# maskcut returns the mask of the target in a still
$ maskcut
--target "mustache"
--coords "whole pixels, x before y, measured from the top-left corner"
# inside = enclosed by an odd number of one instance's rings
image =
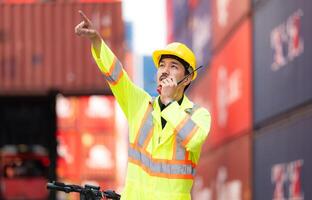
[[[165,73],[166,74],[162,74],[159,78],[159,81],[161,81],[167,78],[169,75]]]

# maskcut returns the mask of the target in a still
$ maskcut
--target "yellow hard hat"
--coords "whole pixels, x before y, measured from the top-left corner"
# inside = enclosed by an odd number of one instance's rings
[[[193,71],[194,70],[195,70],[196,64],[196,59],[194,53],[185,45],[181,43],[177,42],[174,42],[169,44],[163,49],[155,50],[153,53],[153,60],[156,67],[158,68],[159,62],[161,58],[162,55],[173,55],[178,57],[182,59],[189,64]],[[195,71],[193,76],[192,80],[194,80],[195,79],[197,75],[197,71]]]

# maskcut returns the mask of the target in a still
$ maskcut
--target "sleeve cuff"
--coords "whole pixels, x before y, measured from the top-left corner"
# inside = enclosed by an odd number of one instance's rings
[[[115,56],[113,52],[107,46],[103,40],[101,42],[101,46],[99,50],[95,49],[92,44],[91,46],[91,50],[93,58],[100,69],[101,71],[105,73],[109,71],[109,69],[113,63]],[[100,51],[101,52],[96,52],[96,51]]]

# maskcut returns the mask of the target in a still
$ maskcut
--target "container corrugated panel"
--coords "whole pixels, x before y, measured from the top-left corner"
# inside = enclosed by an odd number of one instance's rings
[[[92,96],[87,96],[79,97],[78,102],[77,100],[78,106],[78,117],[77,121],[78,123],[76,124],[77,128],[81,130],[85,129],[90,130],[96,129],[97,130],[107,130],[111,133],[115,126],[115,100],[113,96],[104,96],[94,95]]]
[[[190,25],[188,25],[192,28],[189,30],[192,34],[192,45],[191,47],[194,52],[196,56],[197,65],[200,66],[200,65],[207,66],[209,63],[211,56],[211,46],[212,40],[211,21],[212,20],[211,13],[211,5],[208,3],[211,1],[206,0],[202,0],[200,1],[192,1],[190,2],[190,6],[192,10],[190,18]]]
[[[0,21],[3,25],[0,29],[0,94],[26,94],[45,93],[50,90],[55,90],[69,94],[92,93],[107,93],[109,90],[104,78],[101,74],[92,58],[90,50],[90,42],[85,38],[81,38],[75,35],[74,28],[81,20],[78,10],[83,10],[90,18],[101,34],[103,38],[119,58],[123,62],[124,50],[123,45],[124,39],[123,34],[123,23],[121,13],[121,2],[113,3],[46,3],[24,4],[0,4]]]
[[[152,96],[156,96],[158,95],[157,90],[157,84],[156,79],[157,81],[156,73],[157,75],[157,69],[154,64],[153,60],[151,56],[143,56],[142,61],[143,59],[143,67],[144,65],[143,72],[143,80],[144,90],[150,94]]]
[[[80,139],[81,137],[81,145],[78,152],[81,152],[81,172],[80,174],[81,178],[89,178],[87,179],[96,178],[102,178],[115,179],[116,175],[116,151],[115,153],[116,145],[116,140],[114,130],[86,130],[81,132]]]
[[[202,156],[197,167],[197,171],[192,192],[192,199],[197,200],[251,200],[251,174],[252,176],[251,167],[251,134],[247,134],[234,140],[227,144],[219,147],[215,150],[203,155]]]
[[[211,55],[211,26],[210,1],[208,0],[195,1],[179,0],[166,1],[168,6],[172,11],[168,10],[167,12],[171,12],[173,13],[168,15],[170,24],[171,22],[173,27],[169,29],[169,37],[172,41],[176,41],[181,42],[185,44],[192,49],[196,57],[198,66],[202,65],[207,66],[209,62]]]
[[[56,2],[60,3],[69,2],[75,2],[92,3],[109,3],[116,2],[120,2],[123,0],[78,0],[45,0],[46,1],[38,0],[2,0],[0,3],[11,4],[23,4],[28,3],[28,4],[44,2],[46,3],[49,2]]]
[[[92,96],[70,97],[57,97],[57,109],[58,121],[59,159],[58,171],[60,177],[69,179],[80,178],[105,178],[114,179],[116,171],[116,161],[115,148],[116,144],[115,115],[115,102],[113,96],[103,96],[96,95]],[[70,172],[70,166],[75,166],[73,169],[77,171]]]
[[[210,69],[206,72],[204,76],[197,81],[191,88],[190,95],[195,102],[207,107],[211,114],[212,121],[211,130],[206,143],[203,148],[206,149],[215,147],[237,136],[251,131],[252,127],[252,99],[251,94],[252,83],[251,76],[252,72],[251,49],[251,20],[245,20],[221,51],[212,58]]]
[[[251,0],[211,0],[212,14],[212,41],[213,39],[212,45],[214,50],[217,48],[223,48],[219,46],[224,44],[236,28],[240,23],[248,14],[251,8]]]
[[[188,4],[188,0],[172,0],[171,4],[172,6],[170,7],[174,10],[171,10],[173,19],[172,27],[173,35],[174,40],[177,41],[184,42],[186,45],[191,46],[190,35],[188,35],[188,28],[190,27],[187,27],[189,15],[190,15],[190,10]]]
[[[56,172],[57,170],[57,176],[61,179],[65,179],[63,178],[69,179],[73,178],[74,179],[78,179],[80,178],[81,166],[82,155],[81,154],[81,137],[80,133],[76,130],[69,130],[59,129],[58,132],[57,136],[58,152],[57,167]]]
[[[273,118],[278,117],[287,112],[312,100],[312,80],[311,78],[312,70],[311,66],[312,60],[311,56],[312,52],[312,27],[310,21],[312,17],[312,2],[301,0],[297,1],[285,0],[272,0],[267,2],[256,11],[254,21],[254,87],[254,122],[256,126],[260,126]]]
[[[58,124],[58,128],[62,130],[71,130],[94,129],[111,129],[114,127],[115,109],[114,103],[115,103],[114,97],[108,96],[93,95],[91,96],[70,97],[58,96],[57,101],[57,106]]]
[[[311,156],[312,148],[311,143],[312,137],[311,133],[312,127],[312,109],[310,105],[310,108],[303,108],[290,116],[275,123],[263,128],[256,132],[254,143],[254,200],[273,199],[299,200],[308,199],[312,199],[312,192],[311,188],[312,182],[312,161]]]

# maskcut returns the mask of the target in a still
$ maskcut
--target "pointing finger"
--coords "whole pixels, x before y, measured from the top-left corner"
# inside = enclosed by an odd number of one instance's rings
[[[75,28],[78,29],[83,28],[85,24],[85,22],[83,20],[82,22],[78,24]]]
[[[91,20],[80,10],[78,11],[84,22],[90,25],[91,24]]]
[[[80,32],[83,27],[85,23],[83,20],[82,22],[78,24],[75,28],[75,32],[76,34],[80,33]]]

